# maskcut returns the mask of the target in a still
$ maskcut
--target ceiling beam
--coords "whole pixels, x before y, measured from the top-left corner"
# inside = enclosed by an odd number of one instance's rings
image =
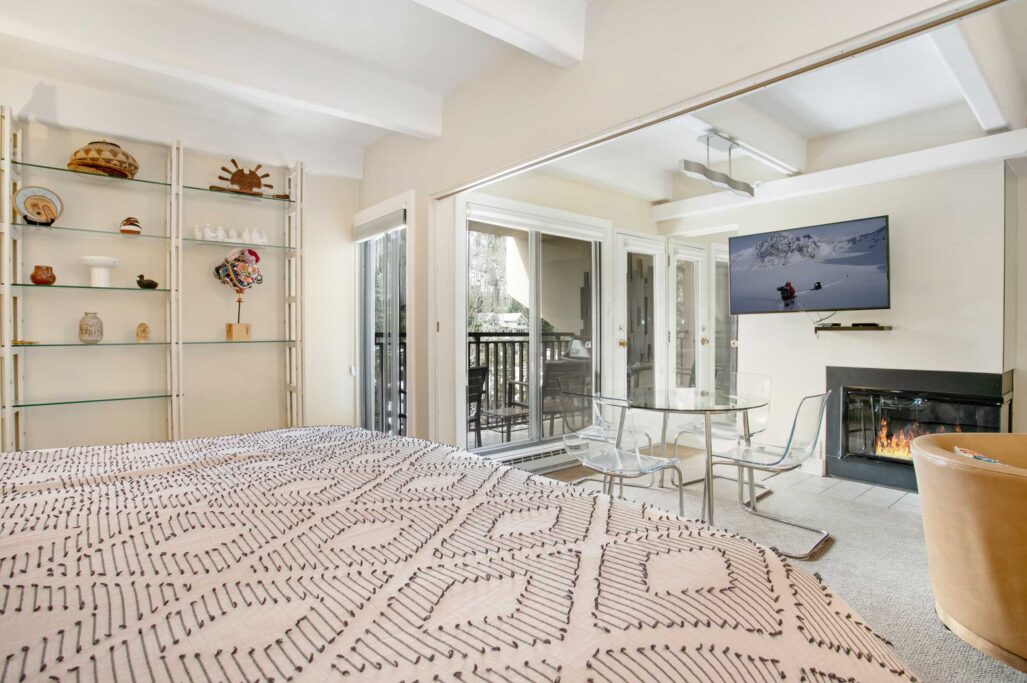
[[[583,58],[585,39],[585,19],[588,0],[518,0],[514,3],[507,0],[413,0],[424,6],[558,66],[565,67],[578,63]]]
[[[1027,152],[1027,128],[922,150],[759,184],[754,198],[742,198],[730,192],[719,192],[657,205],[652,210],[653,219],[658,223],[740,207],[745,207],[926,174],[1022,156]]]
[[[442,96],[317,52],[271,33],[256,37],[244,23],[179,3],[134,2],[130,0],[106,0],[102,3],[83,3],[71,0],[35,0],[30,3],[0,0],[0,34],[6,35],[201,85],[240,99],[266,101],[424,138],[441,135]]]
[[[954,78],[963,96],[983,130],[989,133],[1023,127],[1027,111],[1027,100],[1001,27],[996,24],[997,13],[984,14],[969,21],[948,25],[928,34],[932,43]]]
[[[0,69],[0,92],[17,117],[50,125],[91,131],[121,142],[136,140],[166,145],[177,137],[189,150],[232,157],[245,150],[246,159],[272,166],[289,166],[302,159],[308,172],[361,179],[363,167],[363,148],[339,138],[307,135],[251,120],[240,126],[239,121],[211,115],[201,107],[187,113],[180,107],[153,97],[141,97],[108,90],[101,90],[78,83],[48,80],[43,84],[35,77],[19,72]]]

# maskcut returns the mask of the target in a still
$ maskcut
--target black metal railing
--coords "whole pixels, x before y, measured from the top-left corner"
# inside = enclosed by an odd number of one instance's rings
[[[519,390],[529,382],[529,335],[525,332],[468,332],[467,337],[467,349],[468,367],[488,367],[488,373],[485,391],[488,406],[494,408],[509,406],[510,401],[527,402],[527,398]],[[577,335],[569,332],[552,332],[540,334],[541,361],[557,360],[561,358],[568,342]]]
[[[384,333],[376,332],[374,336],[374,347],[375,399],[379,415],[385,415],[387,398],[381,388],[384,386],[384,356],[385,352]],[[399,341],[399,408],[398,412],[399,426],[399,433],[405,435],[407,431],[407,395],[406,386],[407,364],[407,338],[405,333],[401,333]]]

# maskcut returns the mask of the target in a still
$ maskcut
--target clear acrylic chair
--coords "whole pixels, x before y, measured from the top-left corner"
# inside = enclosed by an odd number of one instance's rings
[[[734,388],[734,392],[737,396],[768,402],[765,406],[748,411],[749,429],[750,438],[765,431],[769,422],[772,379],[770,375],[760,373],[738,372],[731,372],[717,379],[726,382],[726,386]],[[712,431],[713,439],[722,441],[737,442],[744,438],[743,414],[740,412],[715,417],[712,422]],[[691,436],[705,436],[704,420],[693,420],[681,426],[674,439],[674,453],[677,454],[681,438]],[[762,483],[756,483],[755,487],[760,491],[758,495],[760,500],[773,492]],[[686,486],[706,482],[703,477],[684,482]],[[716,476],[720,479],[733,480],[729,477]]]
[[[738,501],[745,512],[819,534],[818,538],[807,550],[795,554],[781,551],[783,555],[797,559],[807,559],[815,554],[831,536],[827,532],[757,510],[755,471],[771,472],[776,474],[796,469],[814,453],[820,436],[825,408],[830,392],[809,396],[803,398],[797,409],[787,444],[781,447],[762,444],[745,445],[742,439],[734,450],[715,454],[714,464],[738,467]],[[704,511],[706,496],[713,493],[704,489]],[[744,494],[748,486],[748,501]]]
[[[679,514],[684,515],[683,491],[681,485],[683,477],[675,459],[642,454],[642,450],[653,453],[652,437],[636,428],[631,410],[626,401],[597,397],[582,396],[580,389],[574,390],[564,384],[563,396],[565,425],[570,430],[563,438],[565,449],[577,459],[582,466],[600,475],[603,493],[613,496],[615,485],[619,485],[619,497],[623,497],[624,480],[638,478],[669,470],[676,475],[676,486],[678,490]],[[585,410],[585,401],[590,404],[591,423],[586,425],[579,421]],[[586,477],[572,483],[576,484],[593,478]],[[571,422],[567,421],[567,415],[573,416]],[[572,431],[573,427],[581,427]]]

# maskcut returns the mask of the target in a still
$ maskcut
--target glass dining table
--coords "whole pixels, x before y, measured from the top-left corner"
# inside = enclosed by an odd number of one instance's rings
[[[662,417],[661,438],[661,457],[668,457],[667,431],[671,415],[702,415],[705,440],[705,456],[703,517],[709,524],[713,525],[713,439],[712,434],[713,418],[719,415],[742,414],[742,437],[747,445],[751,445],[748,411],[768,406],[768,400],[762,397],[746,396],[720,391],[706,391],[689,388],[667,389],[634,388],[629,391],[593,392],[586,393],[568,392],[584,396],[603,398],[621,403],[625,408],[660,413]],[[617,436],[617,445],[619,445],[627,412],[622,409]]]

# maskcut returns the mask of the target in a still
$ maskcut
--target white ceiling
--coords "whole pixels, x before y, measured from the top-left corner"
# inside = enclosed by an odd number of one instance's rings
[[[787,125],[807,139],[841,132],[941,107],[961,101],[962,95],[957,83],[927,36],[921,36],[843,62],[784,81],[746,98],[757,107]]]
[[[664,201],[717,191],[708,183],[684,178],[678,171],[681,159],[706,162],[706,150],[695,140],[709,126],[802,173],[807,167],[807,150],[859,145],[878,157],[919,149],[944,136],[950,126],[952,141],[1004,129],[1023,127],[1027,101],[1027,24],[1027,0],[1011,0],[996,9],[965,19],[941,41],[927,33],[775,84],[763,90],[628,135],[552,163],[544,171],[651,201]],[[784,174],[743,153],[734,166],[733,175],[752,184],[782,178]],[[726,170],[722,155],[713,155],[718,170]],[[823,155],[817,156],[814,170],[823,170]],[[966,115],[952,116],[953,108],[962,108]],[[867,134],[873,136],[873,151],[869,150]],[[917,133],[930,128],[930,136]],[[972,128],[975,115],[979,126]]]
[[[172,135],[212,153],[239,153],[226,147],[246,142],[231,126],[245,127],[255,141],[253,154],[268,154],[268,164],[305,160],[311,170],[361,177],[363,147],[392,132],[432,139],[442,134],[442,100],[456,87],[520,52],[562,68],[582,58],[587,0],[509,3],[505,0],[215,0],[106,0],[99,4],[73,0],[0,0],[0,81],[4,101],[17,112],[69,127],[104,126],[100,111],[114,100],[136,114],[126,126],[123,112],[112,112],[107,120],[120,130],[93,130],[164,141]]]
[[[255,46],[262,32],[270,32],[317,47],[333,57],[362,65],[374,71],[436,93],[447,94],[462,82],[489,68],[502,58],[516,51],[514,47],[409,0],[303,0],[296,2],[257,0],[184,0],[195,9],[229,17],[235,22],[243,22],[261,30],[254,32]]]
[[[707,147],[697,139],[708,130],[709,125],[694,117],[681,117],[613,140],[605,144],[556,161],[546,167],[547,172],[573,179],[584,180],[596,186],[625,193],[651,201],[667,200],[673,190],[673,176],[678,172],[682,159],[688,158],[707,163]],[[752,172],[766,171],[770,177],[784,177],[764,167],[755,169],[743,150],[734,150],[732,154],[735,173],[746,167]],[[711,149],[709,153],[710,163],[716,167],[727,167],[727,154]]]

